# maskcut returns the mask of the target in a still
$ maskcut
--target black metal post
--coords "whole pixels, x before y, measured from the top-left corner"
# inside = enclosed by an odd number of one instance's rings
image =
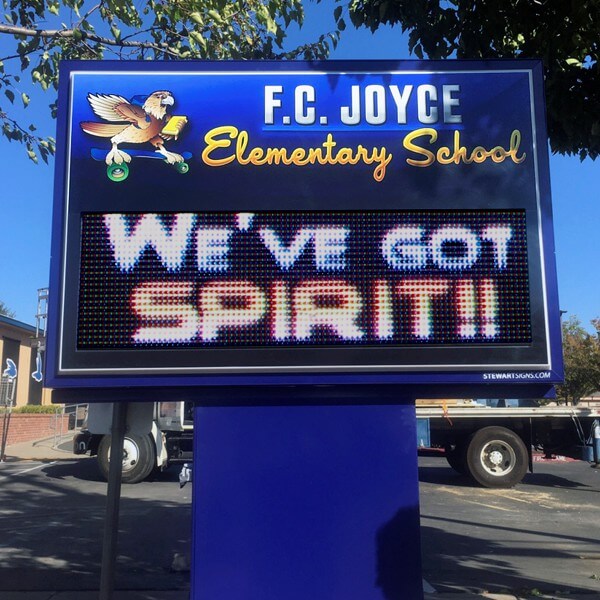
[[[110,458],[107,491],[107,500],[104,529],[102,551],[99,600],[111,600],[114,592],[117,543],[118,534],[123,450],[128,404],[127,402],[115,402],[113,406]]]
[[[0,462],[4,462],[6,459],[5,451],[8,440],[8,436],[13,403],[16,379],[2,375],[0,386],[0,401],[4,407],[4,411],[2,429],[2,434],[0,446]]]
[[[3,420],[2,435],[0,453],[0,462],[4,462],[6,459],[5,455],[5,451],[7,443],[8,436],[8,432],[10,421],[11,409],[7,406],[5,409]]]

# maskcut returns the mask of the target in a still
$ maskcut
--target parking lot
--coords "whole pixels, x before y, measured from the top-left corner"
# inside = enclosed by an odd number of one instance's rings
[[[589,594],[591,598],[600,596],[600,518],[598,514],[600,471],[580,462],[559,462],[536,464],[536,472],[527,476],[524,483],[512,490],[489,490],[471,487],[468,481],[450,469],[442,457],[419,458],[420,472],[423,572],[425,579],[438,591],[532,591]],[[90,590],[98,586],[106,486],[100,479],[94,459],[85,457],[46,463],[27,461],[0,463],[0,590]],[[189,588],[189,575],[181,558],[189,554],[191,518],[191,486],[178,487],[178,468],[173,468],[150,481],[122,487],[117,589],[179,590]]]
[[[513,489],[495,490],[472,487],[468,480],[449,469],[444,458],[420,458],[421,523],[424,576],[438,591],[470,590],[475,591],[525,591],[587,593],[600,598],[600,518],[598,511],[600,496],[600,471],[582,462],[536,463],[532,474],[528,474],[523,483]]]
[[[107,486],[100,478],[94,458],[84,458],[45,464],[26,462],[0,464],[0,590],[76,590],[97,589],[98,583]],[[189,585],[189,573],[171,572],[173,555],[189,553],[191,512],[191,485],[179,490],[177,469],[173,469],[159,475],[154,481],[122,486],[118,558],[117,589],[186,589]]]

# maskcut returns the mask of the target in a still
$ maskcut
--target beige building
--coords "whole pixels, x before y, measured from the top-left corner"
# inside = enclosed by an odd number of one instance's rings
[[[1,359],[0,372],[4,372],[7,367],[7,359],[13,360],[17,368],[17,383],[15,401],[16,406],[43,404],[50,404],[50,390],[43,388],[42,383],[35,380],[32,375],[36,370],[37,344],[35,339],[36,333],[35,327],[0,314],[0,355]]]

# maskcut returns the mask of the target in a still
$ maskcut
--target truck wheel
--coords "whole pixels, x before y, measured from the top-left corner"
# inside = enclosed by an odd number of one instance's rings
[[[466,453],[466,463],[469,473],[480,485],[490,488],[505,488],[512,487],[522,480],[527,470],[528,462],[528,454],[526,446],[518,435],[512,431],[503,427],[492,426],[481,429],[471,436]]]
[[[150,475],[154,467],[155,461],[155,450],[150,435],[142,436],[127,434],[124,439],[124,446],[122,472],[122,483],[137,483],[143,480]],[[104,478],[108,479],[111,439],[111,435],[104,435],[98,447],[97,461],[101,472]]]
[[[463,475],[468,473],[468,468],[466,462],[466,449],[464,443],[460,444],[445,446],[445,456],[448,463],[452,469]]]

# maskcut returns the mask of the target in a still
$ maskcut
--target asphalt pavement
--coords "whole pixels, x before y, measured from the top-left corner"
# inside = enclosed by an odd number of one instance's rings
[[[38,464],[52,465],[67,461],[75,461],[83,458],[72,453],[72,434],[60,439],[53,438],[11,445],[6,448],[6,465],[18,469],[17,473],[26,473],[28,469],[36,469]],[[498,600],[522,600],[526,598],[533,598],[549,600],[594,600],[600,597],[600,593],[593,592],[578,594],[557,592],[556,594],[542,594],[536,590],[528,590],[521,593],[495,593],[487,592],[463,593],[454,591],[446,592],[435,591],[428,583],[424,581],[425,600],[473,600],[477,599]],[[0,600],[96,600],[99,596],[99,591],[95,589],[84,590],[79,589],[67,591],[63,590],[7,591],[0,591]],[[163,590],[133,590],[117,589],[112,594],[112,600],[188,600],[190,592],[186,589]],[[480,589],[487,589],[483,580],[480,584]]]

